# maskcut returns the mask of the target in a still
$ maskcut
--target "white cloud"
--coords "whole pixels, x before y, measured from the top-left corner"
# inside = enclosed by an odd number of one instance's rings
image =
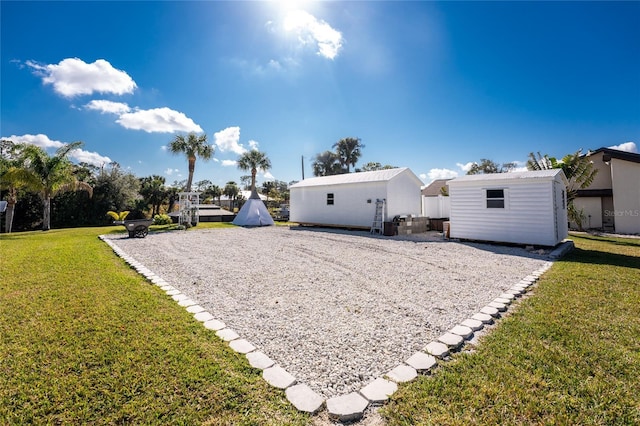
[[[226,152],[230,151],[240,155],[247,151],[239,142],[240,136],[240,127],[236,126],[226,128],[214,134],[215,145],[217,146],[220,152]]]
[[[221,165],[225,167],[234,166],[238,165],[236,160],[222,160]]]
[[[257,141],[253,140],[249,140],[248,145],[249,145],[251,150],[258,150],[259,148],[259,143]]]
[[[269,172],[265,172],[263,175],[264,179],[267,180],[275,180],[274,176]]]
[[[41,134],[34,135],[30,134],[20,135],[14,135],[7,137],[2,137],[2,139],[8,139],[15,143],[21,143],[34,145],[44,149],[58,149],[68,144],[55,140],[51,140],[47,135]],[[69,157],[79,162],[83,162],[99,166],[106,164],[113,162],[109,157],[103,156],[97,153],[86,151],[81,149],[77,149],[69,152]]]
[[[57,149],[67,144],[61,141],[51,140],[47,135],[41,134],[33,135],[29,134],[25,134],[20,136],[14,135],[7,137],[2,137],[2,139],[10,140],[15,143],[22,143],[35,145],[40,147],[44,149],[53,148]]]
[[[74,159],[80,162],[91,164],[97,166],[101,166],[107,164],[112,163],[112,161],[109,157],[103,156],[95,152],[91,152],[80,149],[77,149],[70,152],[69,157]]]
[[[89,64],[77,58],[67,58],[56,64],[43,65],[33,61],[25,62],[42,80],[44,84],[51,84],[55,92],[65,97],[73,97],[79,95],[89,95],[95,92],[102,93],[110,93],[118,95],[133,93],[137,85],[129,75],[124,71],[115,68],[107,61],[101,58]]]
[[[629,152],[632,153],[637,153],[639,152],[637,147],[635,143],[633,142],[627,142],[617,145],[611,146],[608,148],[612,149]]]
[[[85,106],[86,109],[99,111],[104,114],[105,113],[117,114],[120,115],[128,112],[132,109],[125,103],[116,102],[105,100],[93,100],[88,103]]]
[[[170,176],[174,173],[179,173],[179,169],[173,169],[169,168],[164,171],[164,173],[169,176]]]
[[[428,176],[431,181],[438,179],[447,179],[454,178],[458,176],[458,171],[442,168],[435,168],[428,171]]]
[[[468,172],[475,163],[473,162],[469,162],[465,164],[460,163],[456,163],[456,164],[460,169],[466,173],[467,172]]]
[[[171,109],[166,107],[146,110],[138,110],[121,114],[116,122],[126,128],[136,130],[143,130],[149,133],[157,132],[160,133],[186,132],[191,132],[202,133],[203,131],[201,127],[195,123],[183,113]]]
[[[299,10],[287,12],[284,21],[284,29],[287,31],[297,32],[298,39],[303,45],[310,44],[318,47],[317,54],[329,59],[334,59],[338,54],[343,42],[343,38],[341,33],[333,28],[326,22],[317,18],[305,11]]]

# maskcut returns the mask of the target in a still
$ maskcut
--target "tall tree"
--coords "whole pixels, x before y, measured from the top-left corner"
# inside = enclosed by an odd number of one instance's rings
[[[482,158],[479,163],[474,162],[471,167],[467,173],[468,175],[481,174],[503,173],[508,172],[512,170],[516,167],[516,163],[505,163],[501,165],[491,160]]]
[[[251,192],[255,191],[256,174],[258,170],[265,172],[271,168],[271,163],[266,154],[254,149],[246,152],[239,157],[237,161],[237,166],[242,170],[251,172]]]
[[[192,132],[186,137],[183,135],[178,135],[170,142],[168,147],[170,152],[174,154],[185,154],[188,160],[188,178],[185,190],[190,193],[195,168],[196,158],[199,157],[206,161],[213,157],[215,151],[213,146],[207,144],[207,137],[205,133],[199,136]]]
[[[9,140],[0,140],[0,189],[7,189],[7,202],[5,220],[5,233],[11,233],[15,211],[15,206],[18,200],[18,191],[24,184],[18,172],[23,166],[23,159],[19,154],[21,146],[16,144]],[[10,169],[13,172],[9,173]]]
[[[347,137],[341,139],[333,145],[339,158],[340,163],[343,168],[347,167],[345,172],[350,173],[350,166],[355,166],[355,165],[362,154],[361,150],[365,147],[361,142],[361,138]]]
[[[151,205],[151,216],[153,217],[158,214],[160,214],[160,206],[168,199],[168,192],[165,187],[165,177],[157,175],[153,175],[149,177],[140,178],[141,186],[140,193],[146,202]]]
[[[338,155],[335,152],[329,151],[322,152],[324,153],[317,154],[312,164],[312,167],[314,176],[327,176],[340,174],[342,171]]]
[[[7,172],[14,175],[18,175],[20,180],[31,190],[38,192],[43,202],[43,230],[49,230],[51,226],[51,198],[58,193],[73,190],[85,190],[92,196],[92,188],[89,184],[79,181],[73,173],[73,166],[68,156],[72,151],[81,147],[83,142],[74,142],[59,148],[53,156],[49,156],[42,148],[32,145],[25,146],[23,152],[26,167]]]
[[[227,182],[223,190],[223,194],[228,197],[228,198],[230,202],[230,209],[233,209],[235,200],[238,196],[240,190],[236,182],[232,181],[228,181],[230,182]]]

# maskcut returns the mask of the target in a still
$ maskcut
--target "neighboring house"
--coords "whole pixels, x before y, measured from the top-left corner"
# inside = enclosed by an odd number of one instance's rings
[[[450,179],[437,179],[432,182],[422,190],[423,215],[432,219],[438,219],[449,218],[450,212],[450,197],[443,195],[443,189],[448,192],[447,183]]]
[[[491,174],[468,175],[456,178],[448,182],[451,204],[449,233],[451,238],[532,245],[555,246],[568,236],[568,224],[566,198],[567,179],[561,169]]]
[[[235,208],[240,204],[238,200],[248,200],[252,194],[250,190],[243,190],[238,192],[238,198],[234,200],[230,199],[227,195],[221,195],[219,202],[219,206],[227,209],[231,209],[232,203]],[[259,199],[266,202],[268,198],[267,196],[262,194],[258,194]],[[218,201],[217,198],[213,201]]]
[[[308,178],[290,186],[290,221],[302,224],[362,228],[370,229],[375,215],[376,199],[385,199],[385,209],[382,221],[390,221],[396,216],[421,216],[421,190],[422,182],[409,168],[395,168],[375,171],[351,173],[331,176]]]
[[[606,148],[601,148],[588,154],[594,166],[598,171],[592,183],[588,188],[577,191],[577,196],[574,200],[574,206],[579,210],[583,211],[585,219],[583,225],[584,229],[601,229],[605,231],[627,234],[640,234],[640,154]]]

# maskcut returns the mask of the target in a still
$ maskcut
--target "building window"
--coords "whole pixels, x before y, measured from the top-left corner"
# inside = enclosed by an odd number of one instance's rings
[[[505,204],[504,189],[487,189],[486,192],[487,205],[486,203],[487,208],[504,208]]]
[[[327,205],[334,205],[334,194],[332,193],[328,193],[327,196]]]

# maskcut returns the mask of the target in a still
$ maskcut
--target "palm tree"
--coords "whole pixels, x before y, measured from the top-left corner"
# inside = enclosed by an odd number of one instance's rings
[[[242,170],[251,172],[251,188],[252,194],[255,190],[256,174],[258,170],[265,172],[271,168],[271,163],[266,154],[255,149],[246,152],[239,157],[237,161],[237,166]]]
[[[338,142],[333,145],[339,158],[340,164],[345,167],[348,174],[350,171],[350,166],[355,166],[355,165],[362,154],[361,149],[365,147],[361,142],[360,138],[349,137],[338,140]]]
[[[7,202],[5,222],[5,233],[11,233],[14,214],[18,198],[18,190],[24,185],[19,172],[22,168],[23,160],[19,155],[19,151],[23,146],[14,144],[11,140],[0,140],[0,188],[7,188]]]
[[[233,210],[234,206],[234,201],[237,197],[239,193],[239,189],[235,181],[230,181],[228,182],[227,182],[223,190],[223,194],[228,197],[230,205],[230,209]]]
[[[23,183],[26,187],[39,193],[43,201],[43,231],[49,230],[51,226],[51,217],[50,212],[51,198],[58,193],[73,190],[86,190],[91,196],[93,192],[91,185],[80,181],[73,175],[73,165],[67,157],[72,151],[82,146],[82,142],[74,142],[59,148],[53,156],[49,156],[44,149],[33,145],[26,145],[23,150],[25,164],[24,168],[17,168],[8,173]]]
[[[327,176],[340,174],[342,170],[341,167],[338,156],[335,152],[330,151],[326,151],[320,154],[317,154],[312,164],[313,172],[314,176]]]
[[[583,156],[581,149],[574,153],[565,155],[560,161],[553,157],[546,155],[542,156],[538,151],[537,156],[530,152],[526,167],[530,170],[544,170],[561,168],[569,182],[567,189],[567,209],[569,218],[575,222],[580,230],[582,230],[583,212],[578,210],[574,203],[576,197],[579,189],[585,189],[592,183],[598,171],[593,165],[587,154]]]
[[[196,158],[199,157],[206,161],[213,157],[215,151],[213,146],[207,144],[207,137],[205,133],[199,136],[192,132],[186,137],[183,135],[178,135],[170,142],[168,147],[170,152],[174,154],[185,154],[188,160],[188,178],[186,186],[186,192],[191,192],[191,188],[195,166]]]

